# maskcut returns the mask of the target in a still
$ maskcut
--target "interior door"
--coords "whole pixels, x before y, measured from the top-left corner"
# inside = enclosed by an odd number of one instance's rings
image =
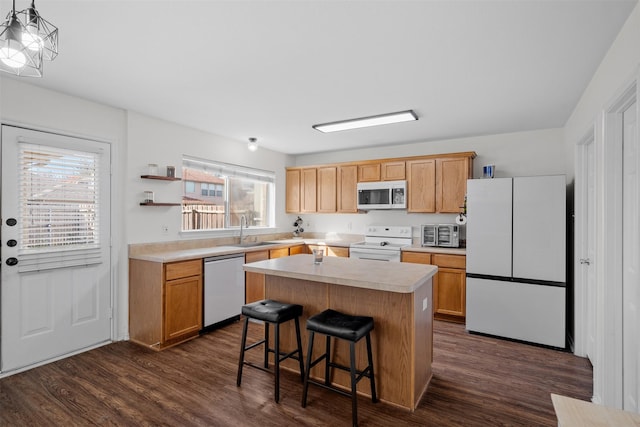
[[[586,187],[583,196],[584,198],[582,212],[584,219],[583,224],[585,228],[582,229],[583,236],[581,258],[581,273],[586,294],[587,303],[586,328],[586,354],[593,366],[595,365],[596,333],[597,294],[596,290],[595,259],[595,232],[596,228],[595,215],[595,202],[596,198],[595,191],[596,186],[595,175],[595,145],[593,139],[585,145],[585,169],[584,173],[586,180]]]
[[[1,349],[0,370],[5,373],[50,360],[107,342],[111,339],[110,210],[110,144],[2,125],[1,246]]]
[[[638,412],[639,382],[639,353],[640,349],[638,335],[638,306],[640,275],[640,257],[639,194],[640,188],[638,171],[640,159],[638,147],[636,102],[623,112],[623,258],[622,262],[623,270],[623,403],[623,409],[634,412]]]

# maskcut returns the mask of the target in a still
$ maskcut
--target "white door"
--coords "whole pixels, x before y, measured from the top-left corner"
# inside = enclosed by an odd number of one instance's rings
[[[580,262],[581,274],[584,291],[586,295],[586,304],[587,310],[585,318],[586,318],[586,354],[593,366],[595,364],[596,324],[596,315],[598,308],[597,300],[596,277],[594,269],[595,251],[595,232],[596,228],[595,217],[595,190],[596,186],[595,175],[595,145],[592,138],[584,147],[584,153],[585,157],[583,166],[584,170],[585,184],[583,192],[583,202],[581,212],[584,218],[582,229],[577,232],[583,232]]]
[[[634,412],[638,412],[639,382],[639,372],[638,365],[640,361],[639,353],[640,349],[638,335],[640,328],[638,328],[638,304],[640,280],[640,234],[639,219],[640,211],[639,206],[640,190],[638,169],[640,161],[638,150],[636,102],[623,112],[623,255],[622,259],[623,275],[623,409]]]
[[[0,372],[6,373],[80,351],[111,340],[110,211],[110,149],[109,144],[2,125],[1,246],[1,347]]]

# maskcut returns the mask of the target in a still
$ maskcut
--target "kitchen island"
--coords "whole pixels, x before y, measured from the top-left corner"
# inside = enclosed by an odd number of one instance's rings
[[[377,391],[380,400],[411,411],[415,409],[427,387],[432,375],[433,314],[432,297],[432,277],[438,271],[436,266],[404,263],[391,263],[359,259],[328,257],[319,265],[314,264],[312,255],[305,254],[261,261],[244,265],[244,271],[265,274],[265,297],[283,302],[301,304],[304,308],[301,320],[303,347],[306,353],[307,346],[306,319],[328,308],[349,314],[373,317],[375,325],[372,335],[372,344]],[[291,351],[295,346],[295,331],[293,325],[283,324],[281,332],[281,351]],[[338,340],[334,346],[334,361],[348,366],[348,343]],[[349,374],[340,370],[334,370],[332,381],[335,385],[348,388]],[[357,356],[358,366],[366,366],[366,353],[364,342],[358,342]],[[365,381],[358,384],[358,393],[369,395],[369,384]],[[322,366],[316,366],[310,373],[318,379],[323,376]],[[314,346],[314,358],[320,354],[323,340],[317,336],[318,345]],[[282,366],[297,371],[295,361],[287,360]]]

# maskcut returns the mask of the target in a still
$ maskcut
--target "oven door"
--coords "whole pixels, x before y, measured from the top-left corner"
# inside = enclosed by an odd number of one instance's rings
[[[393,262],[400,262],[401,258],[401,254],[399,250],[384,249],[382,248],[378,249],[355,247],[350,247],[350,258],[365,259],[380,261]]]

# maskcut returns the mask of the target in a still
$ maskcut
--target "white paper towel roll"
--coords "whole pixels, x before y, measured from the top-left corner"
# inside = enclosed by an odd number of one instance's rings
[[[455,222],[459,225],[465,225],[467,221],[466,216],[467,215],[459,214],[456,218]]]

